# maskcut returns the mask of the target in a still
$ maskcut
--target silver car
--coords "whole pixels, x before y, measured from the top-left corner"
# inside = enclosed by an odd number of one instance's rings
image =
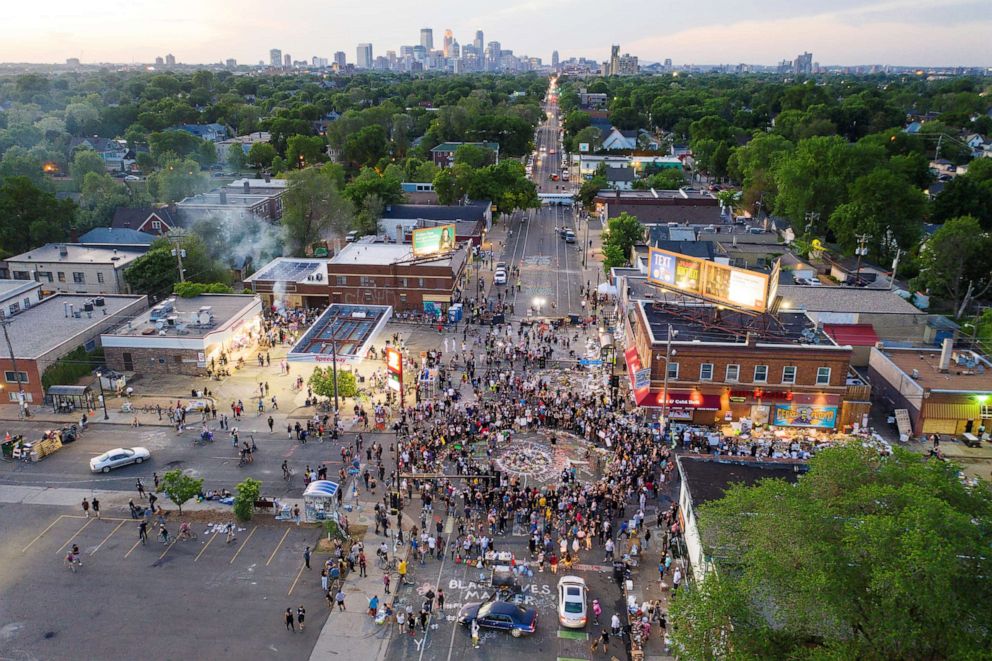
[[[132,448],[118,448],[110,450],[90,460],[90,468],[92,472],[108,472],[112,469],[131,464],[139,464],[150,458],[150,454],[149,450],[143,447],[136,447]]]
[[[586,626],[588,617],[586,604],[587,594],[586,582],[580,577],[572,575],[561,577],[558,584],[559,598],[559,621],[562,626],[568,628],[582,628]]]

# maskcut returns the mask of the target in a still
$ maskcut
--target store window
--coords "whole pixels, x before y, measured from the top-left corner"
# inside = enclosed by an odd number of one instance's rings
[[[784,366],[782,374],[782,384],[795,384],[796,378],[796,373],[797,369],[796,366]]]
[[[700,365],[700,375],[699,377],[700,381],[711,381],[713,378],[713,364],[709,363],[705,363]]]
[[[754,373],[753,380],[754,383],[766,383],[768,374],[768,365],[756,365],[754,369]]]
[[[667,374],[669,379],[677,380],[679,375],[679,363],[669,362],[667,365]]]
[[[727,365],[726,372],[726,382],[731,383],[735,383],[739,381],[739,377],[740,367],[738,364]]]
[[[831,368],[827,367],[819,367],[817,370],[816,385],[830,385]]]

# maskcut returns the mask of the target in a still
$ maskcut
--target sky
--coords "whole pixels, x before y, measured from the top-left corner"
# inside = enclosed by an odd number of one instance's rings
[[[648,62],[670,58],[677,64],[773,64],[808,50],[821,65],[883,64],[933,66],[992,66],[992,0],[707,0],[678,4],[664,0],[431,0],[423,3],[406,0],[174,0],[48,0],[44,3],[10,2],[0,12],[0,62],[61,62],[75,56],[86,62],[148,62],[172,52],[180,63],[208,63],[233,57],[245,65],[267,60],[269,48],[278,48],[298,59],[329,57],[342,50],[353,63],[357,42],[372,42],[375,56],[419,42],[419,28],[432,27],[436,49],[448,27],[461,44],[471,43],[477,29],[483,29],[486,41],[500,41],[501,47],[549,61],[552,49],[558,49],[563,59],[574,56],[606,60],[612,43]]]

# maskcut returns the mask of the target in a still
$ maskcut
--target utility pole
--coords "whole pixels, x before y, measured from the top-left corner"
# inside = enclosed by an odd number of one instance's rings
[[[894,259],[892,266],[892,273],[891,275],[888,289],[891,290],[893,287],[894,283],[900,258],[903,251],[901,249],[897,249],[897,253]]]
[[[865,234],[857,235],[858,242],[858,246],[856,250],[857,259],[856,278],[855,285],[860,287],[860,271],[863,257],[867,254],[867,242],[872,236]]]
[[[665,364],[665,374],[663,383],[662,400],[662,412],[661,416],[662,428],[662,434],[667,426],[668,400],[668,391],[669,369],[670,362],[672,355],[671,343],[673,336],[677,336],[677,331],[673,330],[672,324],[668,324],[667,329]]]
[[[812,232],[812,230],[816,222],[818,222],[820,216],[819,212],[808,212],[804,214],[804,217],[807,222],[804,229],[804,235],[809,236]]]
[[[335,436],[337,436],[339,412],[338,386],[337,379],[338,381],[336,365],[336,341],[334,337],[331,338],[332,362],[332,373],[334,386],[333,390],[334,394],[334,412]]]
[[[8,326],[13,322],[8,319],[4,312],[0,309],[0,326],[2,326],[4,338],[8,349],[11,362],[18,388],[18,417],[22,418],[24,414],[25,399],[23,389],[23,381],[17,366],[15,354],[9,337]]]
[[[182,233],[169,234],[169,240],[173,247],[170,253],[177,258],[179,275],[180,282],[185,282],[184,269],[182,260],[186,255],[186,251],[182,247],[182,239],[185,238]]]

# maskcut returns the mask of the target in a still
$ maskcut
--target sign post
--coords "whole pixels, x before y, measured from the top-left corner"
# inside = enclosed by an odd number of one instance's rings
[[[386,363],[389,380],[389,387],[399,391],[400,417],[402,419],[404,408],[403,377],[403,357],[400,351],[393,347],[386,347]],[[395,480],[397,529],[400,543],[403,543],[402,522],[402,494],[400,490],[400,451],[399,434],[397,430],[395,449]]]

